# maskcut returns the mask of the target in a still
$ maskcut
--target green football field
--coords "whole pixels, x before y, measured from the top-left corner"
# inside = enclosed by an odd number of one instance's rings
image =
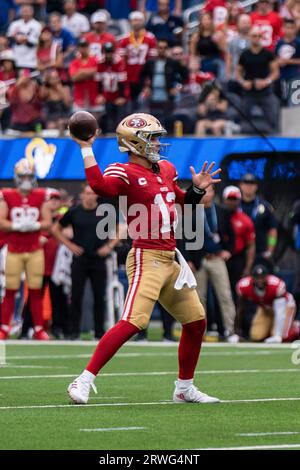
[[[271,346],[242,344],[236,346],[205,343],[198,367],[195,381],[201,390],[221,398],[221,404],[172,404],[173,382],[177,374],[177,346],[154,342],[144,345],[133,343],[123,347],[97,378],[98,395],[92,395],[88,406],[71,405],[66,392],[67,385],[84,367],[95,346],[89,342],[65,344],[59,343],[46,344],[27,342],[13,342],[6,345],[6,365],[0,366],[0,449],[94,449],[98,450],[127,449],[147,450],[158,449],[170,450],[216,448],[269,449],[300,449],[300,349],[292,349],[290,345]]]

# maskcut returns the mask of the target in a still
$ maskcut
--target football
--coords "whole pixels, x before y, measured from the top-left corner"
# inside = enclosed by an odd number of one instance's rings
[[[95,117],[90,113],[86,111],[77,111],[70,117],[68,125],[70,133],[75,137],[81,140],[86,141],[90,139],[94,135],[98,128],[98,123]]]

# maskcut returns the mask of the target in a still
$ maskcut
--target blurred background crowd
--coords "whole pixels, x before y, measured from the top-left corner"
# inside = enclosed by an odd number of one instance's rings
[[[120,118],[132,111],[149,111],[156,114],[171,133],[176,135],[191,134],[202,136],[209,134],[217,136],[244,133],[255,133],[257,128],[264,133],[276,133],[280,131],[280,108],[299,105],[298,83],[300,59],[300,0],[227,0],[77,0],[54,1],[0,0],[0,120],[2,133],[14,134],[43,131],[52,136],[65,133],[67,118],[73,110],[86,109],[94,113],[100,123],[104,133],[113,132]],[[214,86],[207,87],[214,80]]]

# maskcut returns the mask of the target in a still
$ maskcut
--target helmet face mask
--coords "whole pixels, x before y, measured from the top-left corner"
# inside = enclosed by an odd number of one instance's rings
[[[30,192],[37,184],[33,163],[29,162],[25,157],[16,163],[14,170],[14,180],[17,188],[23,191]]]
[[[143,113],[136,113],[127,117],[121,121],[116,130],[118,139],[119,149],[122,152],[131,152],[138,156],[143,157],[150,161],[152,163],[157,163],[161,157],[165,157],[165,151],[169,144],[161,143],[159,139],[167,133],[159,121],[154,116]]]

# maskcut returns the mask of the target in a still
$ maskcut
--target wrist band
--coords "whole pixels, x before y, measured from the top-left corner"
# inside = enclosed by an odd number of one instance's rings
[[[196,187],[197,186],[193,186],[193,191],[197,194],[202,195],[202,196],[206,194],[206,191],[204,189]]]
[[[83,147],[82,149],[81,147],[81,152],[83,159],[87,157],[92,157],[94,156],[92,147]]]

